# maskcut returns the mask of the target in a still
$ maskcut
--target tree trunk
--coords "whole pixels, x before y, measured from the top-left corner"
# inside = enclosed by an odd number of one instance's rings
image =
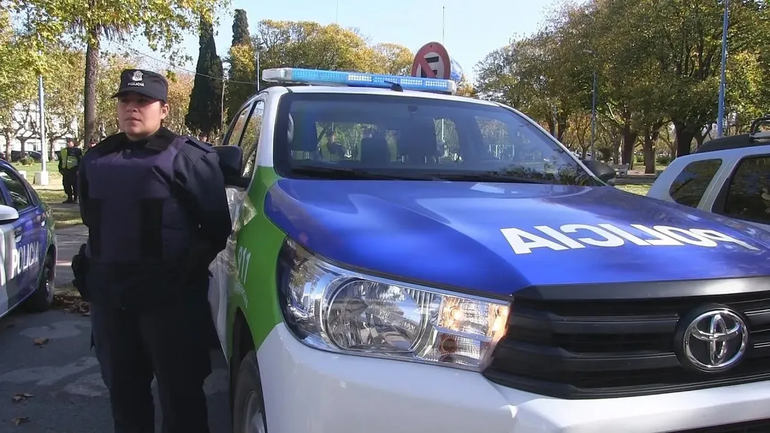
[[[630,125],[626,124],[623,128],[622,164],[628,164],[628,168],[629,170],[633,168],[633,161],[634,149],[638,136],[637,132],[632,130]]]
[[[679,121],[673,121],[675,127],[676,147],[677,148],[676,157],[687,155],[691,153],[692,142],[696,134],[691,126]]]
[[[15,137],[10,134],[4,134],[4,135],[6,142],[6,147],[5,151],[6,157],[8,161],[11,161],[12,157],[11,158],[12,148],[12,143],[15,138]]]
[[[563,139],[567,131],[569,126],[566,118],[559,119],[559,120],[557,124],[558,126],[557,135],[557,139],[559,142],[563,142]]]
[[[645,165],[645,174],[654,174],[656,165],[654,146],[655,140],[657,133],[653,133],[651,134],[645,134],[643,145],[643,150]]]
[[[96,89],[100,52],[98,29],[89,29],[89,41],[87,45],[86,54],[84,97],[84,146],[87,146],[88,142],[96,136],[96,126],[95,122],[96,114],[96,97],[97,99]]]

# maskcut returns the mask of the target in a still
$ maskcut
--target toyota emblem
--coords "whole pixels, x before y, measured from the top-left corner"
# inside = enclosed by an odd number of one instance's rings
[[[725,307],[709,309],[696,315],[688,322],[684,320],[680,323],[687,326],[678,335],[681,345],[680,359],[700,371],[713,373],[727,370],[737,365],[745,355],[748,345],[749,331],[745,322],[739,314]]]

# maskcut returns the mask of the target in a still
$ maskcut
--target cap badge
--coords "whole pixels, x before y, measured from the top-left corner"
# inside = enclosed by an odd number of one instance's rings
[[[143,73],[140,71],[136,71],[133,73],[132,80],[135,81],[142,81],[143,77]]]

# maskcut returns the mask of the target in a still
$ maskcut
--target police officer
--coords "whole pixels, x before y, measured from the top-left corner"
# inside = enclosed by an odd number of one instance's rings
[[[63,203],[77,203],[78,199],[77,174],[78,169],[83,153],[79,148],[75,146],[75,142],[71,139],[69,139],[65,148],[61,150],[58,165],[59,172],[62,176],[62,182],[67,198]]]
[[[117,98],[117,116],[122,133],[110,136],[97,144],[83,158],[79,172],[81,216],[90,233],[85,249],[84,289],[91,304],[92,338],[103,379],[110,393],[115,433],[154,433],[154,407],[150,383],[156,376],[163,417],[163,433],[209,433],[206,400],[202,385],[211,370],[208,338],[212,322],[207,296],[209,277],[208,265],[225,246],[231,227],[224,182],[217,155],[211,146],[188,137],[178,136],[161,125],[168,113],[167,82],[163,76],[148,70],[123,70]]]

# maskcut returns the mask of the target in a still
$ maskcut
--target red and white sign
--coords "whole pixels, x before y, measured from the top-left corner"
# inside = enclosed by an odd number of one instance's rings
[[[451,73],[451,62],[447,51],[443,45],[437,42],[432,42],[425,45],[418,50],[415,56],[411,71],[411,75],[415,77],[428,78],[450,79]]]

